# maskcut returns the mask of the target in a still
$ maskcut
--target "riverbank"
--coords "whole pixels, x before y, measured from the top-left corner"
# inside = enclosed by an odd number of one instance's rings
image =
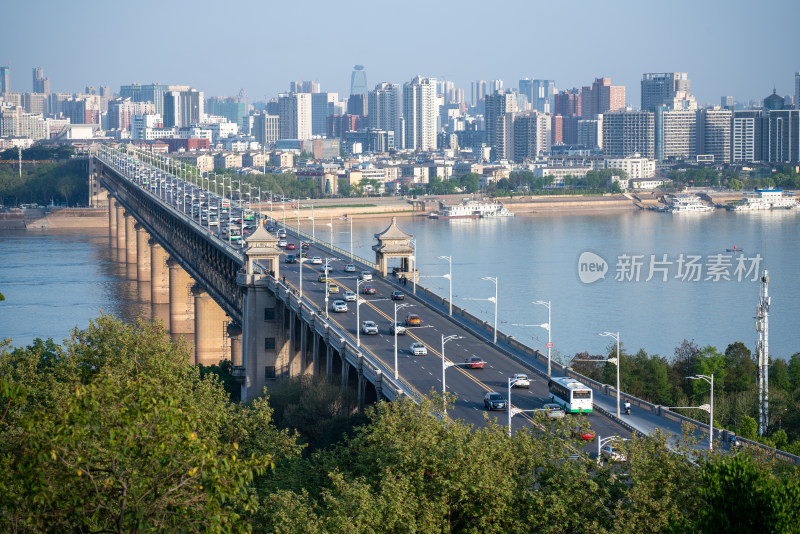
[[[0,211],[0,230],[30,230],[75,229],[108,228],[108,210],[104,208],[72,208],[52,207],[48,206],[40,208],[10,208]]]

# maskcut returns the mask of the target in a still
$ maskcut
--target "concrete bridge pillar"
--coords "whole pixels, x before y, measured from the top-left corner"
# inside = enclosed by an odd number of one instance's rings
[[[307,323],[302,318],[302,308],[299,316],[301,320],[300,325],[300,355],[299,359],[301,368],[301,374],[309,374],[310,370],[308,363],[308,343],[307,341],[309,328]]]
[[[136,254],[137,262],[137,280],[140,282],[151,282],[151,261],[150,248],[148,244],[149,236],[141,224],[136,223],[134,227],[136,232],[136,246],[137,250]],[[150,297],[149,293],[146,298]]]
[[[199,284],[194,284],[191,291],[194,297],[194,303],[195,363],[205,365],[218,364],[224,357],[224,351],[225,341],[224,337],[226,318],[225,312]]]
[[[136,264],[137,243],[136,242],[136,231],[135,229],[136,221],[132,215],[124,211],[123,215],[125,223],[125,239],[126,263],[131,264]]]
[[[357,387],[358,403],[358,413],[363,415],[365,404],[366,382],[361,365],[361,357],[359,358],[358,379]]]
[[[151,282],[150,286],[151,316],[153,320],[160,320],[168,330],[170,326],[169,269],[167,266],[167,256],[166,251],[151,237],[148,241],[148,245],[150,249]]]
[[[109,236],[110,242],[112,247],[116,248],[117,223],[116,214],[116,210],[115,206],[117,205],[116,200],[110,197],[109,198],[108,210],[109,226]]]
[[[312,350],[312,373],[315,377],[321,374],[321,370],[319,368],[319,359],[320,341],[320,337],[315,330],[312,330],[312,341],[313,345]]]
[[[290,308],[289,313],[289,355],[288,361],[289,367],[289,376],[294,377],[299,376],[301,372],[301,367],[297,355],[298,350],[297,335],[297,324],[298,320],[296,312]]]
[[[116,227],[116,237],[117,259],[120,263],[126,263],[126,244],[125,225],[124,208],[119,203],[115,201]]]
[[[377,399],[376,400],[376,404],[378,401],[379,403],[382,398],[382,372],[378,369],[375,387]]]
[[[327,379],[328,383],[332,383],[333,377],[333,348],[330,343],[329,338],[326,343],[326,371]]]
[[[170,258],[166,261],[169,269],[169,328],[173,341],[184,340],[192,348],[194,344],[194,331],[195,325],[194,316],[195,312],[194,299],[191,290],[194,281],[189,275],[174,259]]]
[[[230,322],[227,327],[227,334],[230,339],[231,349],[231,363],[234,368],[243,368],[242,335],[242,328],[238,323]]]

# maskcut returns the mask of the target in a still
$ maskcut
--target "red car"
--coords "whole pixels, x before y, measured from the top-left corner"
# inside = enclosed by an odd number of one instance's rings
[[[301,243],[301,248],[304,250],[308,250],[310,247],[309,243],[305,242]]]
[[[485,363],[480,357],[475,356],[465,359],[465,367],[471,369],[484,369]]]
[[[287,250],[295,250],[296,248],[296,247],[294,243],[288,243],[286,247]]]
[[[394,291],[391,295],[392,300],[404,300],[404,295],[402,292],[398,291]]]
[[[572,430],[572,436],[576,438],[581,438],[579,439],[590,441],[594,440],[596,435],[594,431],[588,428],[584,428],[580,426]]]
[[[373,286],[369,285],[368,285],[363,288],[363,294],[368,295],[372,295],[376,294],[376,290]]]
[[[418,315],[414,314],[409,314],[406,319],[405,323],[407,327],[420,326],[422,326],[422,321],[420,317]]]

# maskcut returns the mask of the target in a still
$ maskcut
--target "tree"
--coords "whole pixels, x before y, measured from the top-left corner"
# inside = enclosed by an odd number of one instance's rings
[[[706,462],[701,472],[703,484],[698,488],[701,505],[699,518],[694,526],[701,532],[754,532],[775,533],[800,532],[800,485],[795,477],[778,478],[767,470],[765,466],[756,464],[752,459],[742,454],[737,454],[714,462]]]
[[[758,436],[757,431],[758,425],[755,419],[749,416],[743,416],[740,420],[737,427],[737,433],[742,437],[752,440],[756,440]]]

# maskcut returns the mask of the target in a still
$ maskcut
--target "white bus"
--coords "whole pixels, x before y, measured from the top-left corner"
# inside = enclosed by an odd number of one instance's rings
[[[549,390],[552,401],[562,406],[567,413],[591,413],[593,410],[592,390],[577,380],[569,377],[552,377],[549,382]]]

